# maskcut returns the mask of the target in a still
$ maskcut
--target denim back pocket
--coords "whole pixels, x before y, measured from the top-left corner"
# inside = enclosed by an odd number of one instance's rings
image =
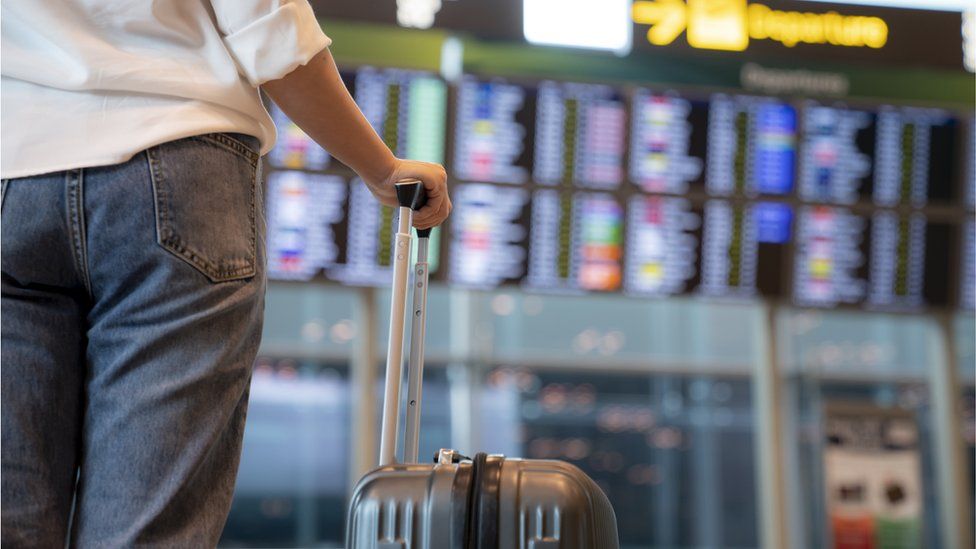
[[[148,150],[155,204],[157,241],[159,245],[197,269],[214,283],[253,277],[256,271],[257,238],[256,205],[258,153],[239,139],[223,134],[209,134],[166,143]]]

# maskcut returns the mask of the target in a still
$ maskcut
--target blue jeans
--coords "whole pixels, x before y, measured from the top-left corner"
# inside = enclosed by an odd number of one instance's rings
[[[174,141],[146,150],[123,164],[2,181],[2,347],[0,418],[2,422],[2,540],[10,547],[195,547],[215,546],[228,515],[239,461],[251,374],[262,328],[265,285],[264,214],[256,139],[242,135],[214,134]]]

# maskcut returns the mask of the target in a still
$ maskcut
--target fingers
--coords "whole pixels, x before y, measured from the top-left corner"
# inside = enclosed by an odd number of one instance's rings
[[[395,169],[384,182],[366,183],[372,193],[381,203],[395,207],[398,205],[393,187],[396,182],[406,179],[417,179],[421,181],[427,194],[427,204],[413,215],[413,225],[419,229],[426,229],[442,224],[452,211],[452,206],[447,186],[447,175],[445,169],[440,165],[426,162],[397,159]]]
[[[452,209],[452,205],[449,198],[446,196],[436,202],[431,201],[423,208],[416,213],[414,219],[414,226],[420,229],[426,229],[439,225],[449,216]]]
[[[414,226],[421,229],[431,228],[440,224],[445,220],[452,210],[452,205],[448,193],[446,172],[442,166],[432,163],[413,161],[402,161],[397,172],[397,177],[402,179],[411,177],[419,179],[423,184],[427,193],[428,199],[427,205],[414,214]]]
[[[452,209],[452,204],[449,197],[446,193],[446,184],[444,194],[432,198],[428,196],[428,201],[427,205],[415,214],[414,223],[416,227],[424,229],[439,225],[447,218]]]

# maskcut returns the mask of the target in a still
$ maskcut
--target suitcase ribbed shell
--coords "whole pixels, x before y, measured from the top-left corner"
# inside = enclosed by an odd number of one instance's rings
[[[458,476],[470,475],[471,461],[458,464],[415,465],[393,465],[380,468],[366,475],[356,488],[350,506],[346,544],[347,549],[487,549],[484,544],[465,548],[463,535],[471,509],[468,494]],[[594,481],[573,465],[560,461],[542,460],[504,459],[498,481],[497,547],[507,549],[616,549],[618,545],[615,516],[607,498]]]

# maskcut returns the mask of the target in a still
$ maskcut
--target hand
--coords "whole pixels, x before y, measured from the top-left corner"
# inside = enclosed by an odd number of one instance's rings
[[[367,186],[375,197],[383,204],[395,207],[399,206],[393,185],[397,182],[404,179],[417,179],[422,182],[427,193],[427,204],[413,215],[413,223],[416,228],[423,229],[430,228],[441,224],[448,216],[452,209],[451,201],[448,193],[446,179],[446,172],[443,167],[437,164],[408,160],[395,159],[392,171],[383,179],[377,182],[366,181]]]

